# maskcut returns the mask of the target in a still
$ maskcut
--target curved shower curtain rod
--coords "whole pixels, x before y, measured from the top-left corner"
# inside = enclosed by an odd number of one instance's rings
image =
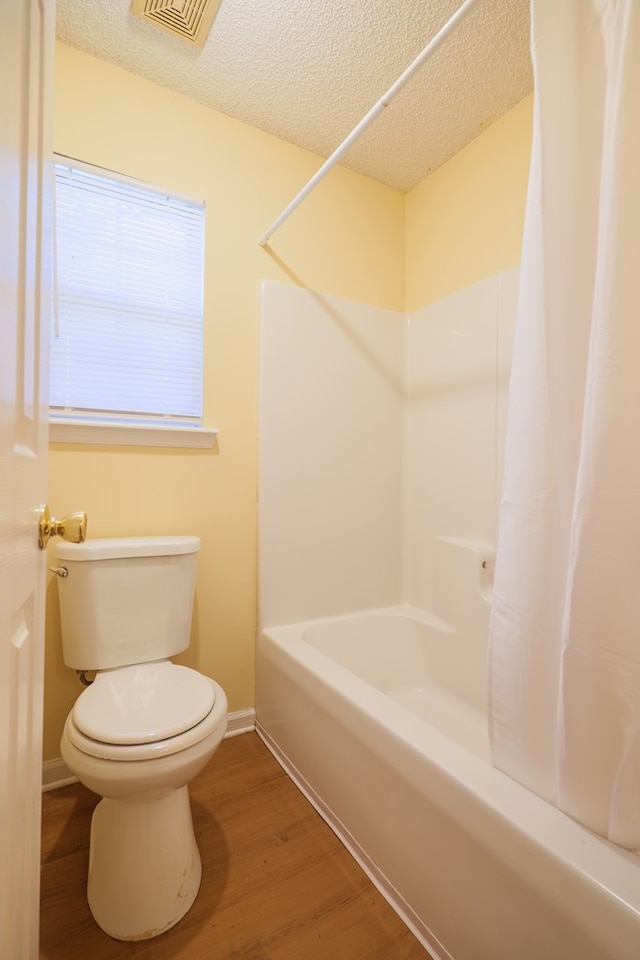
[[[465,0],[456,12],[427,45],[395,82],[342,142],[291,202],[273,222],[258,241],[260,246],[266,246],[272,235],[286,220],[369,126],[382,112],[413,75],[424,63],[443,41],[467,15],[479,0]]]

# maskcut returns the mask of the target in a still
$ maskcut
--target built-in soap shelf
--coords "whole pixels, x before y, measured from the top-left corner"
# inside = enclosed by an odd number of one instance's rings
[[[456,537],[436,537],[434,541],[436,570],[436,612],[444,619],[462,629],[472,626],[475,617],[487,618],[491,602],[495,564],[495,549],[485,542]]]

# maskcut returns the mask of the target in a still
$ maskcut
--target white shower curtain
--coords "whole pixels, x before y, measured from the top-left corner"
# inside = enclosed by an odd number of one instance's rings
[[[532,0],[532,53],[534,64],[534,137],[522,261],[520,297],[511,381],[500,529],[490,633],[490,728],[494,764],[598,833],[631,850],[640,851],[640,0]]]

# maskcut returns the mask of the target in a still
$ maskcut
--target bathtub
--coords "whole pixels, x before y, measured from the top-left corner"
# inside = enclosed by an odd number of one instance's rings
[[[484,651],[465,649],[464,639],[445,623],[412,607],[396,607],[262,630],[257,642],[257,732],[300,788],[313,803],[431,955],[440,960],[637,960],[640,955],[640,858],[596,836],[489,765],[486,725]]]

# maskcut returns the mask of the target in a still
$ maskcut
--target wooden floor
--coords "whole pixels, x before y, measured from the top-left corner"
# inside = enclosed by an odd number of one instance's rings
[[[94,924],[85,899],[90,817],[98,798],[79,784],[44,793],[43,802],[40,960],[108,960],[131,957],[137,960],[331,960],[428,960],[428,954],[403,924],[322,819],[286,775],[254,732],[223,741],[208,768],[192,783],[191,792],[195,830],[203,860],[203,879],[196,903],[176,927],[151,941],[124,943],[110,939]]]

